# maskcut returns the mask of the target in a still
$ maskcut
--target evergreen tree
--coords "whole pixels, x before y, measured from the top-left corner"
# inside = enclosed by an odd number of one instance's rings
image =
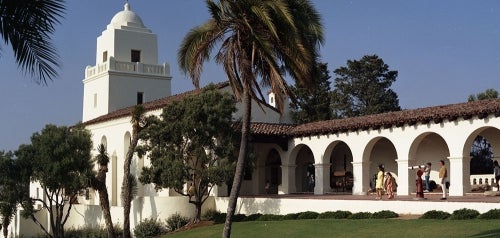
[[[0,230],[3,229],[3,237],[8,237],[8,228],[13,218],[17,211],[18,204],[29,197],[29,176],[23,176],[22,171],[30,171],[29,166],[23,168],[19,160],[15,160],[13,152],[8,152],[0,151],[0,213],[1,223]]]
[[[499,94],[497,90],[493,89],[488,89],[484,91],[486,92],[482,92],[475,95],[470,95],[468,98],[468,100],[469,102],[474,101],[490,99],[497,99]]]
[[[290,112],[295,123],[300,124],[317,121],[328,120],[332,118],[330,94],[330,77],[327,63],[319,63],[316,67],[315,74],[313,81],[313,86],[309,89],[302,86],[297,82],[295,86],[291,87],[291,91],[295,95],[295,99],[290,104],[292,111]]]
[[[376,55],[367,55],[358,60],[347,60],[347,66],[338,68],[334,72],[336,75],[334,89],[332,93],[332,100],[334,116],[340,118],[361,116],[393,111],[401,110],[397,94],[389,88],[396,80],[398,73],[397,71],[389,71],[389,66],[380,58]]]
[[[90,137],[90,132],[85,129],[80,125],[70,128],[63,126],[47,125],[41,132],[33,134],[31,138],[31,144],[27,145],[21,145],[16,153],[17,159],[16,163],[23,164],[19,166],[22,182],[27,177],[39,182],[44,195],[39,198],[30,198],[22,197],[26,200],[21,201],[25,215],[32,218],[35,223],[39,225],[47,237],[64,237],[64,226],[69,216],[72,206],[77,198],[78,194],[88,187],[88,182],[93,175],[92,170],[92,162],[91,153],[92,143]],[[35,215],[36,212],[33,207],[35,202],[39,204],[48,212],[48,216],[50,227],[45,227],[38,219]]]
[[[474,140],[472,145],[470,154],[472,158],[470,162],[470,174],[484,174],[493,172],[493,160],[492,162],[493,150],[491,144],[482,136],[477,136]],[[494,89],[488,89],[483,92],[479,93],[475,95],[471,95],[467,98],[469,102],[474,101],[492,99],[498,98],[498,92]]]
[[[233,126],[232,115],[236,110],[234,100],[230,94],[218,92],[213,86],[208,86],[201,94],[189,96],[181,101],[174,102],[165,107],[160,118],[152,116],[147,119],[149,126],[140,134],[141,140],[145,141],[145,145],[138,148],[142,155],[147,151],[147,155],[151,162],[151,166],[144,168],[139,179],[144,184],[153,183],[156,189],[171,188],[181,195],[189,197],[189,202],[196,206],[195,223],[201,220],[201,207],[208,197],[214,184],[221,186],[231,179],[234,168],[233,163],[235,155],[235,145],[233,144],[235,131]],[[183,189],[187,183],[188,189]]]

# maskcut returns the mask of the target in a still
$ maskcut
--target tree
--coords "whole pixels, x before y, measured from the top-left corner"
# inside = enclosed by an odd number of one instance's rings
[[[490,99],[494,99],[498,98],[499,92],[494,89],[488,89],[484,91],[486,92],[482,92],[475,95],[469,95],[468,100],[468,102],[475,101]]]
[[[361,116],[401,110],[397,94],[389,88],[397,77],[398,71],[389,71],[389,66],[380,58],[376,55],[366,55],[359,60],[347,60],[347,67],[340,67],[333,72],[336,74],[334,89],[332,93],[332,100],[335,117],[341,118]]]
[[[470,154],[472,158],[470,162],[470,174],[477,174],[492,173],[493,169],[493,160],[492,162],[493,150],[491,145],[485,138],[481,136],[477,136],[474,140],[472,145]],[[485,100],[498,98],[498,92],[494,89],[488,89],[482,92],[475,95],[471,95],[467,98],[469,102],[481,100]]]
[[[189,202],[195,206],[196,210],[194,222],[199,222],[201,218],[201,207],[208,197],[214,185],[222,185],[230,178],[226,177],[234,168],[230,166],[234,153],[233,135],[235,131],[232,125],[232,115],[236,110],[234,100],[229,93],[220,93],[214,86],[209,86],[200,94],[189,96],[181,101],[173,102],[164,108],[160,119],[153,115],[148,120],[148,128],[141,132],[140,138],[145,142],[142,151],[147,151],[152,166],[144,168],[139,179],[143,184],[154,183],[156,189],[171,188],[181,195],[189,197]],[[188,190],[183,189],[185,184],[189,185]]]
[[[92,143],[90,137],[90,132],[85,129],[80,125],[70,128],[63,126],[48,125],[39,133],[34,133],[31,138],[31,144],[27,145],[21,145],[16,153],[19,163],[24,163],[31,173],[31,180],[39,182],[43,192],[46,196],[46,200],[37,197],[22,201],[26,216],[31,217],[34,222],[39,225],[47,237],[64,237],[64,226],[69,216],[73,203],[77,199],[77,195],[88,186],[88,181],[92,175],[92,166],[91,153]],[[49,216],[50,229],[47,229],[34,215],[36,211],[32,208],[35,202],[41,204],[42,208],[48,212]],[[22,167],[23,178],[28,174]]]
[[[137,105],[132,112],[131,118],[132,130],[132,136],[128,150],[125,158],[124,165],[124,173],[122,185],[122,197],[124,213],[123,236],[125,238],[131,238],[130,223],[130,217],[131,203],[135,194],[135,190],[137,183],[135,177],[131,175],[130,168],[132,160],[134,154],[139,140],[138,133],[143,129],[145,125],[143,123],[142,125],[145,108],[141,105]]]
[[[481,136],[477,136],[474,140],[472,145],[470,154],[472,158],[470,162],[470,174],[484,174],[493,173],[493,163],[492,159],[493,155],[493,150],[491,145],[485,138]]]
[[[23,176],[22,171],[29,171],[29,167],[27,166],[23,168],[19,162],[19,160],[15,160],[13,152],[8,152],[0,151],[0,215],[2,219],[1,222],[0,230],[3,229],[3,237],[8,237],[8,228],[14,215],[16,214],[18,205],[25,199],[29,197],[29,176]]]
[[[109,197],[106,185],[106,174],[108,170],[109,157],[103,144],[101,144],[97,147],[98,153],[95,159],[98,165],[98,171],[95,177],[90,180],[90,186],[99,192],[100,205],[102,210],[106,225],[108,236],[108,238],[115,238],[115,232],[113,227],[113,223],[111,217],[109,199]]]
[[[332,119],[331,104],[330,96],[331,90],[329,81],[330,77],[327,63],[319,63],[316,67],[316,71],[317,73],[313,79],[313,86],[310,90],[298,84],[290,89],[296,97],[296,101],[290,103],[292,110],[292,117],[295,123],[301,124],[305,123]]]
[[[220,48],[215,57],[216,62],[222,65],[226,73],[236,99],[242,101],[241,143],[232,187],[230,195],[223,237],[230,237],[232,220],[240,190],[247,153],[248,138],[250,131],[251,103],[253,99],[264,99],[261,89],[261,85],[268,87],[276,96],[278,108],[281,112],[284,104],[282,95],[285,94],[294,99],[283,75],[287,74],[307,88],[312,84],[311,73],[317,59],[319,45],[323,40],[322,26],[319,14],[308,0],[220,0],[216,2],[207,0],[210,17],[205,23],[192,29],[185,37],[178,52],[178,61],[181,68],[184,72],[189,74],[195,86],[199,88],[199,81],[204,61],[208,60],[213,48],[220,44]]]
[[[11,45],[16,61],[20,68],[27,72],[39,83],[46,84],[47,79],[50,79],[58,75],[56,68],[59,67],[58,57],[54,46],[51,41],[51,35],[55,30],[55,26],[64,13],[65,9],[65,1],[61,0],[0,0],[0,34],[3,40],[6,45]]]

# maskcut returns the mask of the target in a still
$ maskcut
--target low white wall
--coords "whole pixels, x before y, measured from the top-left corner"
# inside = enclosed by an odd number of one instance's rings
[[[140,197],[133,200],[130,215],[130,223],[132,229],[144,219],[152,218],[156,218],[163,221],[172,215],[178,213],[184,216],[192,218],[195,216],[195,208],[193,204],[189,203],[187,197],[179,196],[174,197]],[[74,205],[69,219],[65,227],[67,228],[71,227],[90,226],[104,226],[105,224],[101,209],[99,205]],[[114,224],[123,224],[123,207],[112,206],[111,209],[111,214]],[[202,213],[208,209],[215,209],[214,197],[209,197],[202,207]]]
[[[340,210],[349,211],[354,213],[359,212],[376,212],[384,210],[388,210],[393,211],[399,214],[411,214],[420,215],[431,210],[437,210],[451,213],[456,210],[464,208],[473,209],[483,213],[493,209],[500,209],[500,203],[490,203],[472,202],[468,203],[460,202],[435,202],[422,200],[416,201],[394,201],[386,202],[378,200],[332,200],[310,199],[293,199],[257,198],[239,198],[235,213],[244,214],[253,214],[257,213],[266,214],[276,214],[285,215],[291,213],[295,213],[307,211],[314,211],[319,213],[329,211],[335,211]],[[229,198],[216,198],[215,202],[217,209],[221,212],[226,212]]]
[[[193,204],[189,203],[187,197],[179,196],[174,197],[140,197],[133,200],[130,215],[130,221],[131,231],[143,220],[149,218],[156,218],[164,221],[173,214],[178,213],[184,216],[192,218],[195,216],[195,208]],[[81,205],[73,205],[68,219],[65,225],[65,229],[81,227],[104,227],[105,224],[101,209],[99,205]],[[16,224],[11,225],[11,234],[16,237],[22,236],[27,237],[32,237],[42,233],[41,228],[30,219],[25,219],[20,217],[19,210],[15,220]],[[112,206],[111,209],[111,216],[114,224],[118,224],[123,228],[123,207]],[[208,209],[215,209],[215,201],[213,197],[209,197],[202,206],[202,213]],[[46,210],[42,210],[36,214],[44,226],[48,228],[48,218]]]
[[[470,178],[470,183],[471,185],[478,184],[488,184],[490,185],[495,182],[494,175],[492,174],[480,174],[478,175],[471,175]]]

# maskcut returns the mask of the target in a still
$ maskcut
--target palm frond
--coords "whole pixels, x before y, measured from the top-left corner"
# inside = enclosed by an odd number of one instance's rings
[[[57,70],[59,66],[59,59],[54,46],[51,42],[51,35],[55,30],[55,25],[60,23],[59,20],[63,16],[65,9],[65,5],[63,0],[26,0],[22,1],[4,0],[0,0],[0,34],[3,40],[6,45],[11,45],[13,50],[16,61],[21,69],[32,76],[37,83],[47,84],[47,80],[52,79],[58,75]]]

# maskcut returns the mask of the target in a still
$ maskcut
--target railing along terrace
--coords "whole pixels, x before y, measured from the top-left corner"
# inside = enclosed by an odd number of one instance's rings
[[[110,71],[123,72],[144,74],[155,75],[159,75],[164,76],[169,74],[169,65],[165,63],[166,64],[158,65],[146,64],[138,62],[131,62],[117,61],[111,56],[108,61],[98,65],[94,66],[87,66],[85,73],[85,77],[88,78],[93,76],[98,75],[109,70]]]

